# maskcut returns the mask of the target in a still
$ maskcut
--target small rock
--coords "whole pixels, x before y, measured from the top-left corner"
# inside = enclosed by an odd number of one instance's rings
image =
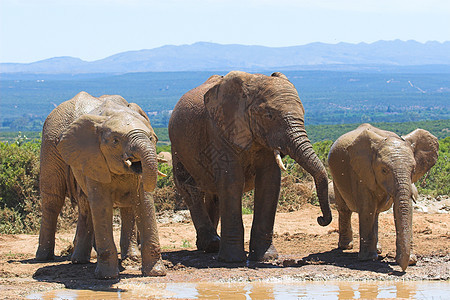
[[[297,264],[295,260],[293,259],[285,259],[283,262],[283,267],[289,267],[293,266]]]

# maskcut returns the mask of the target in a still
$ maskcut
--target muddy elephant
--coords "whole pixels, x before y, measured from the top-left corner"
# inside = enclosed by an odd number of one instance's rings
[[[169,152],[161,152],[158,154],[158,158],[159,158],[161,162],[167,163],[168,165],[172,165],[172,154]]]
[[[98,278],[114,278],[118,276],[118,255],[113,239],[112,217],[114,205],[121,207],[122,216],[129,227],[134,225],[134,212],[136,212],[136,219],[140,235],[142,263],[142,274],[151,276],[165,275],[165,269],[161,259],[159,240],[152,195],[149,193],[155,189],[158,174],[156,148],[157,138],[146,115],[138,105],[128,102],[120,96],[104,96],[96,98],[82,91],[71,99],[61,104],[51,112],[44,124],[40,160],[40,189],[42,201],[42,218],[36,259],[42,261],[54,258],[55,234],[57,220],[66,196],[77,199],[80,212],[72,261],[77,262],[89,261],[94,233],[97,253],[97,263],[95,274]],[[132,228],[123,228],[129,235],[133,232]],[[133,237],[126,237],[127,243]]]
[[[270,76],[234,71],[224,76],[214,75],[201,85],[182,96],[173,111],[169,124],[169,135],[172,147],[174,180],[177,187],[187,204],[196,229],[198,249],[208,251],[219,251],[219,260],[227,262],[239,262],[246,259],[244,248],[244,233],[242,217],[242,193],[254,189],[254,217],[252,225],[248,259],[258,261],[277,257],[277,252],[272,243],[274,221],[280,189],[281,172],[279,168],[284,168],[281,155],[289,155],[293,158],[314,177],[323,216],[318,218],[319,225],[325,226],[329,224],[332,218],[328,200],[328,181],[325,167],[315,153],[307,136],[304,125],[304,109],[294,86],[285,75],[277,72]],[[221,237],[216,232],[219,216],[221,220]]]
[[[362,124],[356,129],[343,135],[335,141],[330,150],[328,160],[334,184],[335,198],[339,214],[339,249],[349,249],[353,248],[352,239],[351,216],[352,212],[357,212],[359,216],[359,227],[360,241],[359,260],[366,260],[376,259],[381,250],[378,246],[378,219],[379,213],[387,210],[393,205],[396,233],[396,261],[404,271],[415,259],[412,253],[412,202],[417,195],[417,190],[414,183],[426,173],[435,163],[437,159],[439,146],[437,138],[425,130],[417,129],[405,136],[401,137],[392,132],[381,130],[368,124]]]

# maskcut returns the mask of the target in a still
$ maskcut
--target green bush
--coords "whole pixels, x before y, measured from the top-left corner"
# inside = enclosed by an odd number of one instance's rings
[[[179,194],[177,193],[173,178],[172,166],[166,163],[160,163],[158,166],[159,171],[167,175],[166,177],[158,176],[157,187],[154,193],[154,200],[156,211],[173,210],[187,209],[186,205]]]
[[[432,167],[430,171],[425,174],[416,184],[420,194],[429,194],[434,196],[441,195],[450,195],[450,137],[448,137],[439,141],[439,156],[436,164]]]
[[[36,139],[31,141],[20,135],[14,142],[0,142],[0,233],[14,234],[19,233],[36,233],[39,228],[39,223],[41,215],[39,189],[39,161],[40,141]],[[283,160],[288,170],[281,175],[283,176],[278,211],[288,211],[298,209],[303,203],[317,203],[317,197],[312,191],[312,177],[291,158],[286,156]],[[440,140],[439,158],[434,167],[417,182],[419,193],[434,195],[450,195],[450,137]],[[186,206],[176,190],[173,179],[172,167],[164,163],[159,165],[159,170],[169,176],[159,177],[155,194],[155,205],[157,211],[186,209]],[[59,219],[59,227],[73,226],[76,219],[76,211],[69,205],[65,205]],[[327,157],[332,141],[324,141],[313,144],[313,148],[321,160],[327,166]],[[243,198],[243,211],[248,214],[253,208],[253,191],[245,194]],[[168,145],[163,151],[171,150]]]
[[[24,138],[18,137],[14,143],[6,143],[0,142],[0,232],[11,233],[36,232],[39,227],[40,214],[39,191],[39,162],[40,140],[35,140],[26,142]]]

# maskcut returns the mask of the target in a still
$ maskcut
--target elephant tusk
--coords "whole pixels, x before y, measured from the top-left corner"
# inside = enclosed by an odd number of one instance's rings
[[[274,150],[274,153],[275,159],[280,169],[285,171],[287,170],[283,163],[281,158],[280,153],[278,150]]]
[[[125,159],[125,164],[129,167],[131,167],[132,163],[131,161],[127,159],[126,161]]]
[[[414,185],[416,184],[411,184],[411,196],[412,200],[416,205],[416,201],[418,197],[418,191],[416,186]]]
[[[158,175],[162,177],[167,177],[167,174],[165,174],[158,170]]]

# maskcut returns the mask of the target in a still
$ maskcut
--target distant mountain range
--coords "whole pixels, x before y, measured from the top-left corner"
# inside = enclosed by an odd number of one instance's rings
[[[30,63],[0,63],[0,73],[43,74],[69,74],[114,73],[176,71],[245,70],[249,71],[268,70],[306,70],[317,69],[348,70],[373,69],[378,66],[391,67],[406,67],[428,65],[446,65],[445,69],[450,68],[450,42],[431,42],[421,43],[414,41],[380,41],[369,44],[365,43],[354,44],[346,43],[331,44],[315,43],[300,46],[282,47],[247,46],[243,45],[225,45],[212,43],[200,42],[190,45],[174,46],[170,45],[148,50],[130,51],[124,52],[91,62],[72,57],[57,57]]]

